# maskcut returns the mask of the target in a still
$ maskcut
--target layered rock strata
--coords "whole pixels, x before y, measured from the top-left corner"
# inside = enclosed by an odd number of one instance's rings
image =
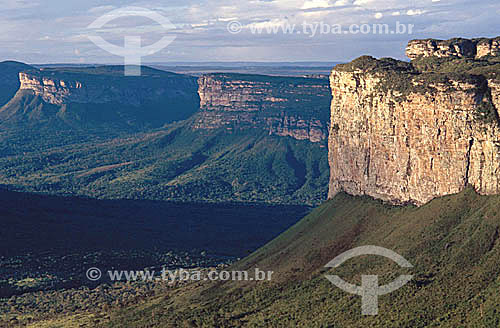
[[[199,78],[200,113],[193,127],[195,129],[224,129],[231,130],[254,129],[263,130],[271,135],[288,136],[301,140],[308,140],[312,142],[319,142],[326,141],[328,134],[329,113],[328,109],[331,97],[327,79],[290,77],[279,77],[239,74],[208,74]]]
[[[342,191],[355,195],[367,195],[396,204],[409,203],[421,205],[436,197],[456,193],[470,184],[481,194],[496,194],[500,192],[500,130],[498,117],[500,86],[498,79],[481,75],[444,73],[420,73],[409,63],[388,59],[379,60],[369,57],[362,57],[350,63],[336,66],[331,73],[330,81],[333,98],[331,106],[331,125],[329,139],[329,161],[331,170],[329,198]]]

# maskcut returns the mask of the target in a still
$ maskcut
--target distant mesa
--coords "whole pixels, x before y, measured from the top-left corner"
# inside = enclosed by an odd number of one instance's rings
[[[18,89],[4,96],[8,100],[0,110],[0,124],[6,129],[42,125],[51,130],[74,129],[114,132],[132,132],[152,128],[157,128],[174,121],[186,119],[199,109],[196,78],[189,76],[143,67],[141,77],[129,77],[123,75],[123,66],[69,67],[37,69],[26,65],[10,71],[9,78]]]
[[[220,73],[207,74],[197,78],[193,76],[168,72],[142,66],[142,75],[138,77],[123,76],[123,66],[70,67],[45,68],[39,69],[19,63],[16,70],[9,71],[10,90],[4,96],[5,103],[0,108],[0,125],[6,129],[16,127],[20,129],[37,125],[36,131],[41,125],[48,130],[74,129],[112,132],[133,132],[161,127],[166,124],[192,118],[192,130],[211,130],[222,129],[228,131],[255,129],[264,130],[270,135],[287,136],[301,140],[326,143],[328,132],[330,93],[327,76],[295,77],[285,77],[250,74]],[[9,66],[5,62],[0,68]]]

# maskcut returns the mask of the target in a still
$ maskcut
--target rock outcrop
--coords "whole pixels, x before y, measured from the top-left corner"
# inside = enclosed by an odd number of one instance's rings
[[[328,134],[329,115],[328,108],[331,97],[327,79],[315,78],[281,77],[240,74],[228,74],[208,74],[199,78],[200,113],[193,127],[195,129],[216,129],[223,128],[229,130],[256,129],[263,130],[271,135],[288,136],[301,140],[309,140],[313,142],[321,142],[326,141]]]
[[[433,39],[417,40],[410,41],[406,49],[406,55],[411,59],[416,59],[420,57],[456,58],[474,58],[478,59],[490,56],[500,56],[500,37],[494,38],[486,38],[470,39],[456,38],[448,40],[437,40]]]
[[[335,66],[331,74],[330,81],[333,96],[331,108],[331,124],[329,140],[329,160],[331,169],[329,198],[341,191],[354,195],[367,195],[396,204],[409,203],[421,205],[436,197],[459,192],[469,184],[482,194],[500,194],[500,130],[498,116],[500,105],[500,84],[498,79],[485,75],[444,73],[421,73],[408,63],[389,59],[377,60],[370,57],[362,57],[349,64]],[[475,53],[467,46],[455,48],[464,53]],[[414,41],[409,48],[416,49]]]

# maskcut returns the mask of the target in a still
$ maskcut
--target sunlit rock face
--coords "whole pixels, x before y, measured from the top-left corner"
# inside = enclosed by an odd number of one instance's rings
[[[279,77],[239,74],[208,74],[199,78],[198,82],[201,111],[193,127],[195,129],[216,129],[223,128],[229,130],[256,129],[265,131],[271,135],[288,136],[300,140],[308,140],[312,142],[326,142],[328,134],[329,108],[331,96],[327,79],[292,77]]]
[[[421,57],[431,57],[446,58],[450,57],[461,58],[474,58],[478,59],[490,56],[500,56],[500,37],[490,38],[466,39],[458,38],[447,40],[437,40],[433,39],[415,40],[410,41],[406,49],[406,55],[411,59],[415,59]]]
[[[336,66],[330,76],[332,96],[329,142],[329,162],[331,170],[329,198],[341,191],[354,195],[367,195],[396,204],[412,203],[422,205],[436,197],[456,193],[462,190],[470,183],[480,194],[496,194],[500,192],[500,130],[498,120],[498,109],[500,105],[500,84],[498,79],[479,75],[459,74],[436,74],[419,72],[409,63],[389,59],[379,60],[369,57],[362,57],[350,63]]]

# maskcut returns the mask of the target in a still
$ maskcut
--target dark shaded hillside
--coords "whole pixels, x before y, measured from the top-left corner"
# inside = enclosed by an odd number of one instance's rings
[[[358,198],[341,194],[317,209],[283,234],[250,256],[235,265],[235,269],[247,269],[274,270],[273,282],[233,282],[209,285],[203,283],[169,293],[163,297],[116,313],[105,327],[170,327],[174,326],[207,327],[280,327],[284,326],[333,327],[497,327],[500,323],[498,290],[500,269],[500,245],[497,238],[500,225],[500,196],[479,196],[470,188],[460,194],[437,199],[422,207],[392,207],[367,198]],[[360,285],[360,274],[379,274],[380,285],[390,282],[402,274],[413,274],[414,278],[404,287],[388,295],[379,297],[379,316],[361,316],[359,296],[348,294],[335,287],[323,275],[328,273],[338,275],[347,281]],[[402,269],[389,260],[374,256],[365,256],[350,260],[337,269],[327,269],[323,266],[344,251],[363,245],[375,245],[385,247],[402,255],[414,265],[414,269]]]
[[[53,297],[54,293],[69,291],[74,294],[110,281],[104,275],[98,283],[87,279],[86,272],[90,267],[97,267],[103,270],[141,270],[147,267],[159,271],[161,267],[176,268],[205,267],[234,261],[237,257],[245,256],[270,240],[293,224],[310,210],[305,206],[271,206],[258,204],[228,203],[222,204],[180,203],[153,201],[107,200],[46,196],[0,190],[0,326],[4,328],[12,313],[28,313],[27,319],[36,313],[40,317],[51,317],[45,306],[53,306],[58,298]],[[38,293],[44,293],[51,300],[44,304],[22,304],[10,309],[8,298],[38,299]],[[146,292],[163,287],[152,284],[140,290]],[[102,297],[101,301],[109,301],[109,297]]]
[[[20,86],[19,76],[19,72],[27,70],[33,69],[33,67],[29,65],[23,63],[12,61],[4,61],[0,63],[0,107],[4,106],[15,94],[18,90]]]

